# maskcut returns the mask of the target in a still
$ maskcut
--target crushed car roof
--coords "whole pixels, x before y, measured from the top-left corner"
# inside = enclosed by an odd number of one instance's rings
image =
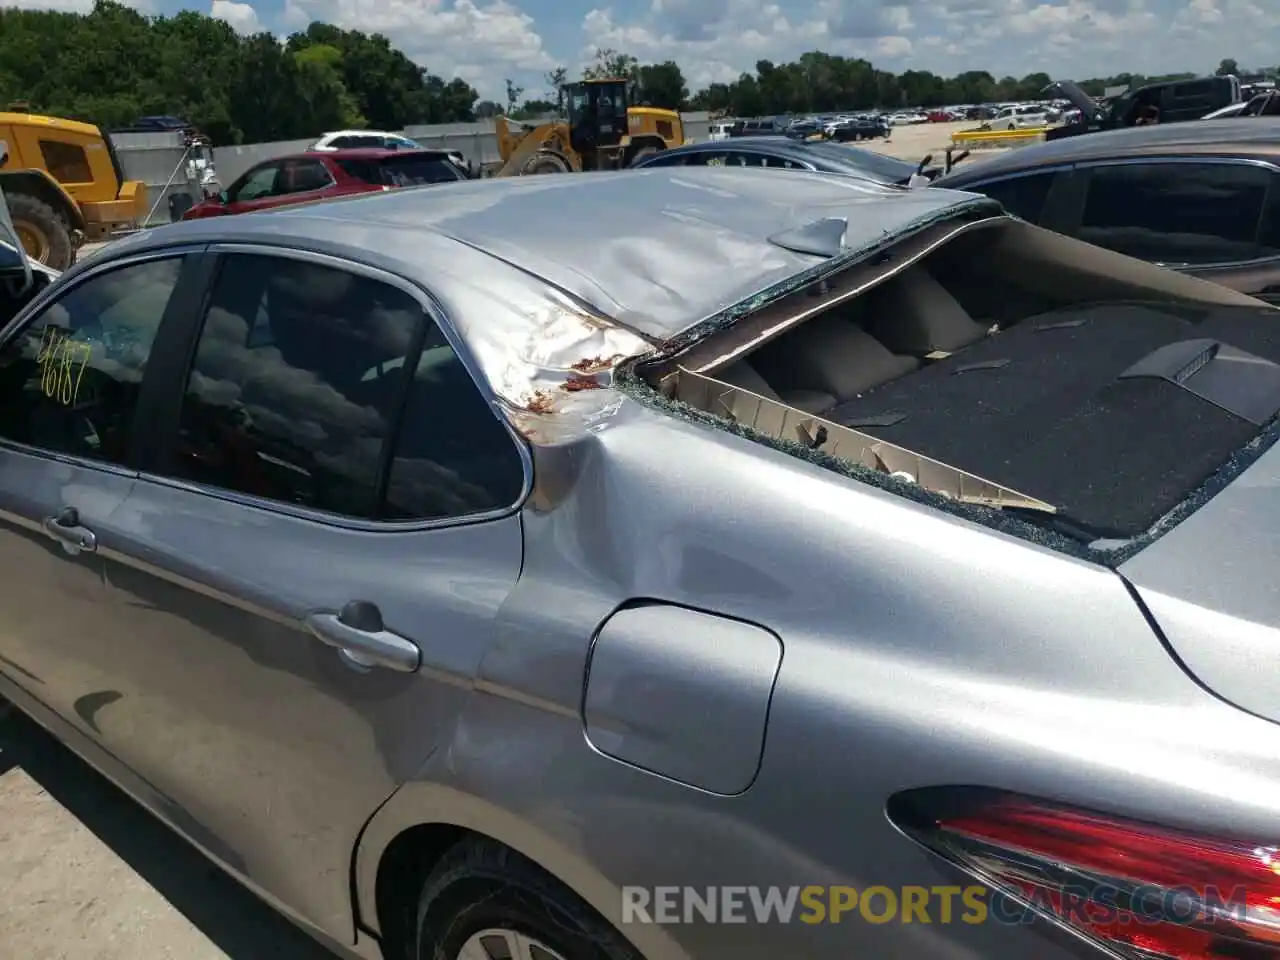
[[[676,335],[742,301],[823,263],[824,257],[783,248],[769,238],[832,218],[847,221],[844,248],[853,252],[971,208],[999,210],[992,201],[976,195],[938,189],[910,191],[865,180],[789,171],[716,168],[661,169],[490,179],[305,204],[236,217],[185,221],[132,237],[131,250],[164,242],[268,239],[323,242],[327,249],[391,266],[430,288],[441,251],[438,244],[414,245],[408,234],[434,234],[489,255],[570,295],[601,316],[658,341]]]

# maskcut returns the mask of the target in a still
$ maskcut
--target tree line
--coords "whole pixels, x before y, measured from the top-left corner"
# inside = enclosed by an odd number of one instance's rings
[[[223,21],[189,10],[173,16],[147,16],[112,0],[98,0],[89,14],[0,8],[0,109],[17,100],[36,112],[87,120],[110,131],[148,115],[176,115],[194,124],[218,145],[308,138],[327,130],[356,127],[397,130],[413,125],[472,121],[502,114],[521,120],[563,111],[561,86],[571,77],[563,66],[546,74],[543,90],[530,91],[506,78],[503,102],[483,99],[465,80],[444,78],[413,62],[385,37],[316,22],[282,42],[268,32],[242,37]],[[762,60],[736,80],[692,92],[677,62],[644,63],[624,52],[603,49],[584,73],[587,78],[628,78],[638,103],[678,110],[706,110],[718,115],[749,116],[901,108],[1036,99],[1052,78],[1043,73],[1001,78],[977,69],[948,78],[923,70],[884,71],[867,60],[810,51],[789,64]],[[1076,79],[1088,94],[1101,95],[1104,88],[1186,76],[1149,78],[1123,72],[1113,77]],[[1223,60],[1218,73],[1239,73],[1234,60]]]

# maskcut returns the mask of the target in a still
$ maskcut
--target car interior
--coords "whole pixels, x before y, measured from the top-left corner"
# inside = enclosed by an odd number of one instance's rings
[[[669,356],[645,364],[636,371],[664,395],[741,426],[912,481],[937,493],[979,504],[1039,509],[1087,540],[1137,535],[1189,494],[1280,411],[1280,327],[1271,308],[1243,295],[1125,259],[1079,257],[1081,244],[1016,221],[988,221],[925,231],[880,261],[854,265],[832,279],[794,293]]]

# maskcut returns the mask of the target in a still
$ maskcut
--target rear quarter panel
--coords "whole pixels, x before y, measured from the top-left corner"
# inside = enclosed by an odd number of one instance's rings
[[[623,886],[924,885],[955,882],[955,873],[902,836],[885,818],[885,800],[897,790],[931,784],[986,784],[1171,823],[1220,825],[1226,809],[1238,828],[1280,833],[1280,803],[1272,786],[1280,776],[1280,731],[1221,704],[1190,681],[1167,655],[1114,572],[919,505],[727,433],[674,419],[627,400],[611,426],[574,445],[537,449],[537,486],[524,515],[527,564],[452,742],[374,818],[358,854],[361,919],[376,925],[372,889],[379,853],[396,833],[418,822],[453,822],[495,837],[542,864],[622,929],[650,960],[839,956],[1053,960],[1069,955],[1030,928],[942,921],[936,906],[931,923],[871,923],[851,914],[838,924],[648,924],[623,922]],[[586,739],[581,711],[588,650],[601,624],[624,600],[652,597],[768,626],[785,648],[768,712],[768,732],[755,782],[734,796],[715,795],[604,757]],[[662,673],[640,677],[654,697],[654,722],[708,750],[717,744],[716,716],[664,713]],[[674,686],[680,663],[664,674]]]

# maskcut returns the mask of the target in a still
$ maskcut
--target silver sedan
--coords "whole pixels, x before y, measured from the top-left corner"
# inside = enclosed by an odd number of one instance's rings
[[[343,956],[368,960],[762,960],[831,957],[919,960],[1275,957],[1280,817],[1280,603],[1273,585],[1280,534],[1280,327],[1275,310],[1241,294],[1038,229],[979,196],[788,171],[686,168],[479,181],[167,226],[123,239],[51,282],[0,256],[0,512],[0,690],[244,884]]]

